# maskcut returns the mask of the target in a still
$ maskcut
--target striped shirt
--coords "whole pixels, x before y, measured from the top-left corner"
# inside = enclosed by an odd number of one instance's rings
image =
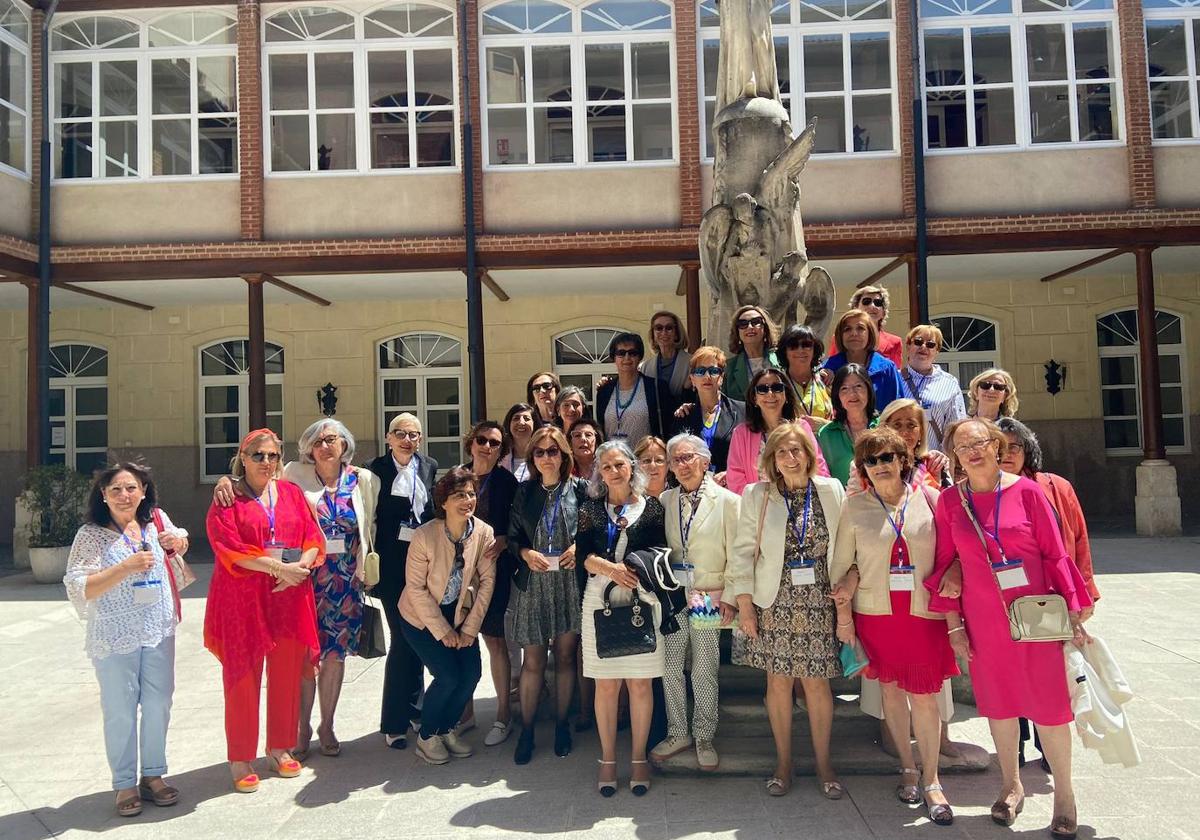
[[[910,366],[903,367],[902,375],[907,393],[925,409],[928,422],[927,447],[931,450],[940,450],[942,444],[940,432],[944,432],[949,424],[966,416],[964,401],[957,378],[935,364],[930,374],[922,375]]]

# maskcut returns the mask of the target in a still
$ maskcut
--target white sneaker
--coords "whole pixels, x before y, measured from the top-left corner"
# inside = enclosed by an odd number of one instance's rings
[[[681,736],[669,736],[661,741],[651,749],[651,758],[657,761],[665,760],[691,747],[693,743],[693,738],[689,735]]]
[[[511,733],[512,729],[510,725],[496,720],[484,739],[485,746],[495,746],[501,744],[507,740]]]
[[[719,757],[711,741],[705,741],[701,740],[696,742],[696,751],[698,763],[701,770],[709,772],[715,771],[719,765]]]
[[[450,756],[441,736],[435,735],[425,738],[418,735],[416,742],[416,753],[429,764],[441,765],[449,762]]]
[[[467,732],[476,728],[476,721],[474,715],[466,720],[459,723],[453,728],[453,734],[460,736]]]
[[[458,737],[459,736],[452,732],[441,736],[441,740],[448,753],[455,758],[465,758],[473,755],[473,749],[464,741]]]

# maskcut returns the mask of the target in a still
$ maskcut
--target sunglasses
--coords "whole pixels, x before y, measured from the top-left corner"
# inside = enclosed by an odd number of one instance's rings
[[[416,441],[420,440],[422,433],[418,431],[410,431],[394,430],[388,433],[399,441],[405,438],[411,441]]]
[[[977,386],[981,390],[996,390],[1002,392],[1007,391],[1007,387],[1005,383],[982,382]]]
[[[935,340],[927,339],[915,338],[910,341],[911,345],[918,348],[926,347],[936,351],[938,348],[938,344]]]
[[[862,297],[859,302],[859,306],[874,306],[880,308],[885,308],[885,300],[881,297]]]
[[[770,393],[785,393],[786,387],[784,384],[776,382],[771,384],[757,384],[754,389],[757,394],[764,395]]]
[[[263,452],[255,452],[249,455],[250,458],[253,462],[261,464],[265,461],[273,464],[279,462],[281,458],[281,453],[277,452]]]
[[[864,457],[863,462],[866,467],[874,467],[880,464],[891,464],[898,456],[893,452],[887,452],[876,455]]]
[[[789,344],[786,349],[789,350],[801,349],[810,350],[814,348],[814,342],[807,340],[798,340]]]
[[[475,445],[484,446],[495,449],[499,449],[502,445],[502,441],[493,439],[480,435],[479,435],[474,438]]]
[[[537,392],[551,391],[556,389],[556,386],[551,382],[535,383],[531,388],[532,391]]]
[[[634,348],[622,348],[614,350],[613,355],[614,358],[632,357],[636,358],[640,358],[642,354]]]
[[[692,369],[691,374],[697,378],[710,377],[719,377],[723,375],[723,368],[718,366],[700,366]]]
[[[673,332],[675,329],[674,324],[668,323],[657,323],[653,325],[653,332]]]
[[[765,319],[761,317],[752,317],[750,318],[742,318],[737,320],[737,325],[739,329],[758,328],[765,326]]]
[[[536,447],[532,449],[532,454],[535,459],[544,457],[551,458],[558,458],[561,454],[561,450],[556,446],[544,448]]]

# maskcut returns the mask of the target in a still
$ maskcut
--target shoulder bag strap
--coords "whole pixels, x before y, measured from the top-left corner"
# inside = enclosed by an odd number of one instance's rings
[[[166,550],[164,563],[172,593],[177,619],[181,621],[181,601],[173,565],[171,561],[176,552],[172,550]],[[160,539],[164,529],[164,524],[160,508],[152,508],[152,517]]]
[[[962,484],[958,484],[957,490],[962,507],[980,539],[985,551],[985,558],[997,587],[997,593],[1001,600],[1001,604],[1006,616],[1009,616],[1009,608],[1003,597],[1003,591],[996,573],[992,567],[987,539],[968,502]],[[1001,548],[1001,558],[1004,559],[1003,552]]]
[[[911,373],[907,365],[904,365],[901,373],[902,377],[908,388],[913,399],[919,400],[918,391],[912,378]],[[929,409],[926,413],[927,420],[932,427],[939,444],[943,439],[943,431],[941,426],[933,416],[932,411]]]

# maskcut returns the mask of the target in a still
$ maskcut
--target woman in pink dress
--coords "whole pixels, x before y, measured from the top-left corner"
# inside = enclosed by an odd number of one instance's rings
[[[1054,802],[1051,834],[1059,839],[1076,837],[1077,817],[1071,777],[1071,723],[1073,719],[1061,642],[1012,642],[1006,606],[1019,596],[1055,593],[1065,598],[1076,632],[1076,644],[1087,638],[1080,624],[1080,611],[1093,603],[1080,574],[1067,555],[1050,505],[1038,484],[1024,477],[1002,473],[999,460],[1007,439],[993,422],[971,417],[951,424],[946,431],[946,446],[966,474],[966,480],[940,496],[935,517],[937,540],[934,573],[923,582],[930,593],[929,609],[946,614],[949,637],[956,654],[969,663],[978,711],[987,717],[1002,770],[1002,790],[990,813],[995,822],[1010,826],[1024,806],[1024,793],[1018,774],[1019,717],[1027,717],[1037,725],[1045,751],[1054,770]],[[958,597],[951,598],[939,593],[941,575],[956,559],[961,563],[962,585]],[[972,523],[972,513],[983,532],[983,540]]]

